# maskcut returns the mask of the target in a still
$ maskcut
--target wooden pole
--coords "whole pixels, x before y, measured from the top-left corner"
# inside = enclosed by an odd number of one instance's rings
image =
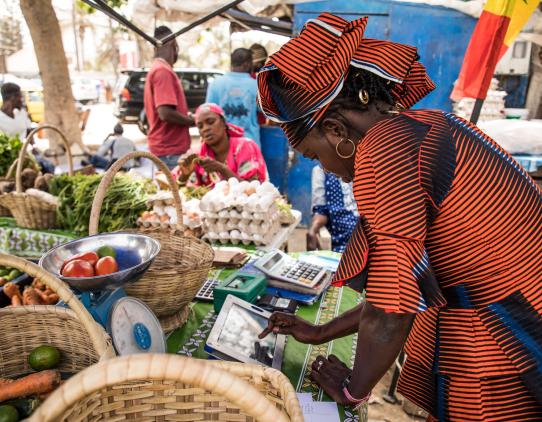
[[[471,116],[470,121],[474,124],[476,124],[479,118],[483,103],[484,103],[484,99],[476,99]]]

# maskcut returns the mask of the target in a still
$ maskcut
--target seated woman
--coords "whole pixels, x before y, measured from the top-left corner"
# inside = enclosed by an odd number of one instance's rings
[[[253,140],[243,137],[244,129],[226,122],[224,112],[220,106],[212,103],[206,103],[197,108],[195,115],[196,124],[201,137],[202,143],[199,155],[193,154],[185,155],[179,159],[179,164],[172,172],[173,176],[182,184],[211,186],[221,180],[226,180],[233,177],[242,180],[254,180],[265,181],[267,172],[265,162],[258,146]]]

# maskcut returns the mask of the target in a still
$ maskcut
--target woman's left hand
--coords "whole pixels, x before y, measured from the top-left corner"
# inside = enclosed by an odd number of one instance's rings
[[[337,404],[346,405],[351,404],[345,396],[343,392],[343,382],[352,371],[334,355],[330,355],[327,359],[323,356],[318,356],[312,364],[312,371],[310,375],[311,379],[317,383]]]
[[[211,172],[217,172],[222,174],[223,173],[225,168],[227,169],[227,167],[223,164],[213,159],[207,157],[201,159],[199,164],[204,168],[206,172],[210,173]]]

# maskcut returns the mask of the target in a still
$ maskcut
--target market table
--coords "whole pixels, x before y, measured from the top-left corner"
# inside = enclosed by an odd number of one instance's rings
[[[356,344],[356,335],[352,335],[318,346],[306,345],[298,342],[292,337],[288,335],[282,368],[283,373],[288,376],[296,391],[312,393],[313,399],[317,401],[330,399],[309,379],[310,365],[318,355],[327,355],[334,354],[351,367],[354,359]],[[184,326],[172,332],[168,337],[167,345],[169,353],[176,353],[182,355],[205,359],[209,357],[204,348],[207,338],[217,318],[212,303],[198,302],[193,302],[191,315]],[[296,314],[314,324],[323,324],[360,303],[361,295],[349,288],[345,287],[338,288],[330,287],[317,302],[309,306],[300,306]],[[343,408],[339,406],[341,420],[351,422],[358,421],[358,415],[349,408]],[[232,270],[223,270],[218,278],[223,280]]]

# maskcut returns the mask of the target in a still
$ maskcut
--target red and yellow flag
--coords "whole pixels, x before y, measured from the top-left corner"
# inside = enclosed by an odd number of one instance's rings
[[[458,100],[466,97],[480,99],[485,99],[496,65],[505,53],[507,49],[513,42],[540,2],[540,0],[488,0],[475,28],[467,49],[459,76],[451,95],[452,100]]]

